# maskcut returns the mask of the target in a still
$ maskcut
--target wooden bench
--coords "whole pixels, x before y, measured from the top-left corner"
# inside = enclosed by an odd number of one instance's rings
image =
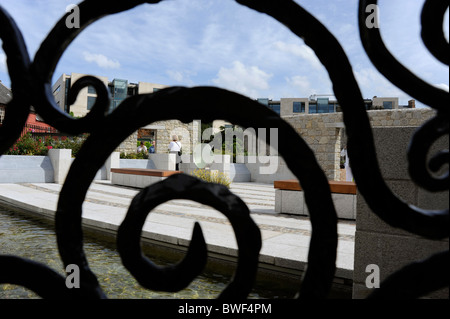
[[[332,193],[347,194],[352,194],[356,195],[356,184],[352,182],[342,181],[329,181],[330,189]],[[302,191],[302,189],[298,181],[299,180],[283,180],[279,181],[274,181],[274,188],[279,189],[285,190],[289,190]]]
[[[279,213],[308,216],[308,209],[306,204],[305,204],[303,192],[298,180],[280,180],[278,181],[274,181],[275,195],[275,211]],[[330,190],[332,194],[332,198],[337,212],[338,218],[356,220],[356,197],[357,191],[356,184],[352,182],[340,181],[329,181]]]
[[[132,187],[143,188],[149,185],[160,181],[174,174],[182,173],[181,171],[177,171],[154,169],[132,168],[111,168],[111,183],[113,184]]]

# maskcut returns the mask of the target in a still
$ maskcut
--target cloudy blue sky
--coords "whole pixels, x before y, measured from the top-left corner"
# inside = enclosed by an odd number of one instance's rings
[[[61,59],[54,74],[54,82],[63,73],[82,73],[106,76],[111,80],[115,78],[126,79],[130,82],[146,82],[186,86],[209,85],[230,89],[252,98],[264,98],[308,97],[313,94],[333,94],[327,73],[310,48],[286,28],[271,17],[255,12],[230,0],[166,0],[156,5],[142,5],[132,10],[104,18],[90,26],[72,43]],[[449,69],[430,55],[421,42],[419,17],[424,0],[380,0],[380,30],[389,49],[404,65],[428,83],[449,90]],[[364,97],[383,96],[399,96],[401,104],[406,104],[410,97],[387,81],[370,62],[360,43],[357,22],[357,0],[306,0],[297,2],[314,15],[329,29],[340,42],[349,58]],[[73,0],[0,0],[0,4],[12,15],[23,34],[31,57],[35,54],[40,44],[57,21],[63,16],[68,5],[78,3]],[[10,82],[5,63],[5,54],[0,48],[0,80],[9,87]],[[445,32],[448,41],[448,11],[446,12]]]

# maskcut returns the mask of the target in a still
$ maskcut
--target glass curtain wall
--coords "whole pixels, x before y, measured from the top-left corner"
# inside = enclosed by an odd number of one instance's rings
[[[112,83],[111,94],[112,92],[112,97],[110,109],[111,111],[115,109],[123,101],[127,98],[128,88],[128,80],[114,79]]]
[[[327,98],[317,98],[317,113],[328,113],[329,111],[329,99]]]

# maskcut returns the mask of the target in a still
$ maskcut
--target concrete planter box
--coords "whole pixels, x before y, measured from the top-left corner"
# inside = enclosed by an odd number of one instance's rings
[[[2,155],[0,158],[0,183],[52,183],[54,180],[53,164],[48,156],[37,156],[15,155]]]
[[[50,149],[47,156],[6,155],[0,156],[0,183],[64,183],[67,174],[74,160],[71,156],[71,149]],[[110,167],[118,167],[119,163],[119,153],[113,153],[99,170],[93,180],[106,180],[110,179]]]
[[[112,184],[126,186],[130,187],[143,188],[163,180],[167,178],[167,177],[146,176],[142,175],[136,175],[126,174],[114,173],[112,174],[112,178],[111,180]]]
[[[237,163],[231,163],[230,166],[230,180],[233,182],[250,182],[251,180],[251,174],[246,165],[245,164]]]
[[[241,159],[244,163],[250,173],[251,179],[252,182],[263,183],[273,183],[274,181],[288,179],[294,179],[296,178],[289,169],[281,156],[246,156]]]
[[[112,184],[132,187],[139,188],[143,188],[154,183],[162,181],[172,175],[182,173],[178,171],[163,170],[155,169],[129,168],[111,168],[111,180]]]
[[[120,163],[119,167],[122,168],[140,168],[151,169],[155,169],[156,167],[153,161],[148,159],[120,159]]]
[[[149,154],[149,161],[152,161],[155,169],[168,170],[175,170],[176,166],[176,155],[167,153],[160,154],[152,153],[154,154]]]
[[[309,215],[307,206],[304,199],[304,191],[286,190],[276,189],[275,194],[275,212],[296,215],[303,216],[307,216]],[[343,219],[356,220],[356,201],[357,195],[349,194],[338,194],[332,193],[332,199],[334,203],[338,218]]]

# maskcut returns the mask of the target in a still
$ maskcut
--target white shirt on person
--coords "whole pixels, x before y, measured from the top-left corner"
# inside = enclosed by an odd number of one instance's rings
[[[177,141],[178,142],[172,141],[171,141],[168,148],[170,152],[179,152],[181,149],[181,143]]]
[[[344,167],[345,165],[346,173],[346,181],[353,181],[354,179],[349,162],[349,159],[347,149],[344,148],[341,152],[340,155],[346,157]]]
[[[139,153],[143,151],[146,153],[147,153],[147,147],[145,146],[139,146],[137,149],[137,153]]]
[[[349,167],[349,161],[347,149],[344,148],[344,150],[343,148],[340,154],[340,156],[345,157],[345,162],[344,164],[346,168]]]

